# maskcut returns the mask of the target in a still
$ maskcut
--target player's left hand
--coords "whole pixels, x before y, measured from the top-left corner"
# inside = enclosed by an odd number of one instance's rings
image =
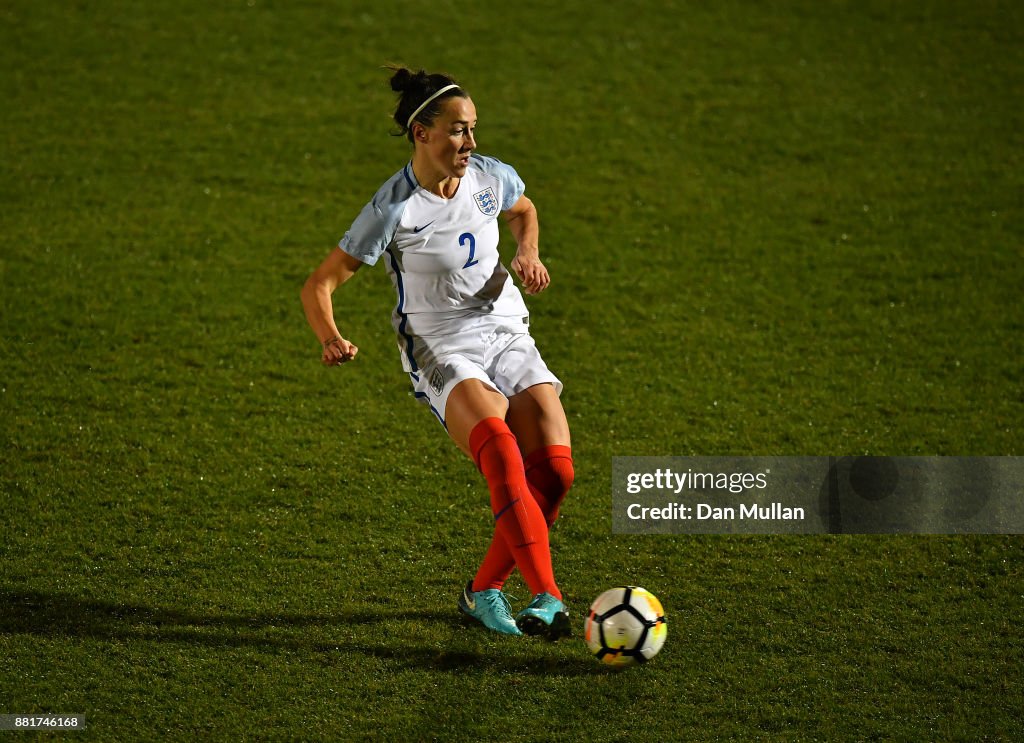
[[[511,262],[511,266],[519,279],[525,292],[530,295],[539,293],[548,287],[550,283],[550,277],[548,271],[539,258],[517,254]]]

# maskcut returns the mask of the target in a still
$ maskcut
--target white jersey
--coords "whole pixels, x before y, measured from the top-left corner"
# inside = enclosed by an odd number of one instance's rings
[[[460,332],[483,315],[505,317],[525,327],[529,316],[522,296],[501,261],[497,250],[499,231],[496,219],[500,212],[510,209],[522,195],[526,187],[513,168],[495,159],[474,154],[453,198],[447,200],[420,187],[409,163],[386,182],[364,208],[339,243],[339,248],[366,264],[373,265],[386,254],[386,265],[398,296],[393,321],[406,370],[414,373],[432,362],[431,340]]]

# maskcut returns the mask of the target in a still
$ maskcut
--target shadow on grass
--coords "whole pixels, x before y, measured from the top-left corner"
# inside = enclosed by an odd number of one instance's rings
[[[467,628],[467,620],[454,612],[384,608],[344,610],[333,614],[254,613],[249,615],[192,612],[171,608],[122,603],[28,590],[0,588],[0,635],[29,634],[38,636],[83,638],[111,641],[149,641],[193,644],[216,648],[237,648],[278,649],[338,656],[360,653],[416,669],[466,672],[505,671],[570,676],[604,673],[605,669],[585,655],[574,659],[557,658],[543,652],[523,654],[520,648],[514,654],[502,649],[510,642],[542,642],[515,638],[496,637],[475,627]],[[479,633],[479,645],[493,646],[443,650],[414,643],[370,644],[359,633],[345,632],[335,643],[321,639],[333,628],[344,629],[362,625],[384,626],[403,619],[443,625],[449,631],[465,630]]]

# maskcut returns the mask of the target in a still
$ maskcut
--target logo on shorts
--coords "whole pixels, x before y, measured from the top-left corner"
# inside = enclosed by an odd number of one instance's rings
[[[441,395],[445,382],[443,373],[440,368],[435,368],[432,373],[430,379],[430,386],[436,395]]]
[[[489,216],[495,216],[498,212],[498,203],[492,188],[490,187],[474,194],[474,199],[477,206],[484,215]]]

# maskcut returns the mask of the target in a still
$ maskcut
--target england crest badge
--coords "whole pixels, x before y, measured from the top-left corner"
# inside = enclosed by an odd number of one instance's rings
[[[430,378],[430,386],[436,395],[440,395],[443,391],[445,382],[444,374],[440,367],[435,367]]]
[[[499,209],[496,197],[492,188],[489,187],[474,194],[474,200],[479,210],[486,216],[493,216],[497,214]]]

